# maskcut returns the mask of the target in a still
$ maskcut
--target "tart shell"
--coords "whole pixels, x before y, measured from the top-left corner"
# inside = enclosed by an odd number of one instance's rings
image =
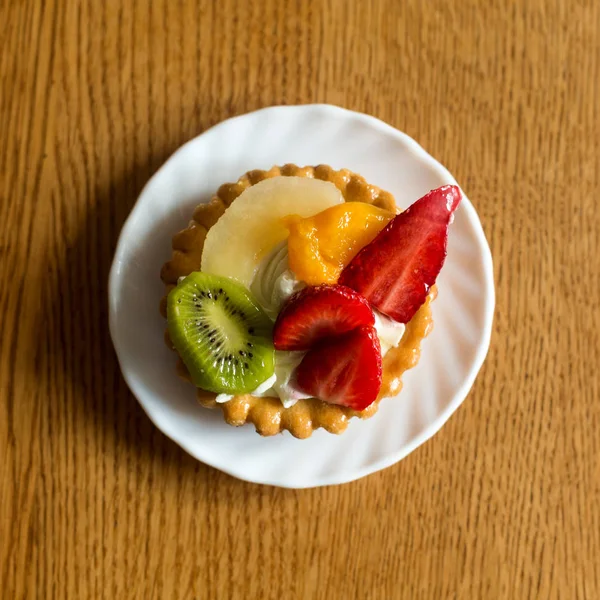
[[[396,395],[402,388],[401,376],[407,370],[415,366],[419,360],[421,340],[429,334],[433,325],[430,305],[436,293],[433,287],[426,301],[409,323],[398,347],[390,349],[383,359],[383,383],[377,400],[365,410],[359,411],[313,399],[300,400],[292,407],[285,409],[278,398],[256,397],[249,394],[239,395],[224,403],[216,403],[216,394],[197,388],[197,397],[200,404],[207,408],[221,408],[226,422],[236,427],[252,422],[258,433],[265,437],[287,430],[296,438],[307,438],[317,429],[322,427],[331,433],[338,434],[344,432],[351,417],[368,418],[376,413],[381,399]],[[177,283],[178,279],[200,269],[204,241],[208,231],[236,198],[247,188],[267,178],[279,176],[297,176],[315,178],[333,183],[341,192],[346,202],[365,202],[393,212],[398,212],[393,195],[366,182],[364,178],[346,169],[334,170],[328,166],[304,167],[288,164],[281,167],[274,167],[267,171],[255,170],[247,172],[237,182],[222,185],[209,203],[197,205],[188,227],[173,236],[172,245],[173,251],[171,259],[161,269],[161,278],[167,288],[160,305],[160,312],[166,319],[166,297]],[[179,357],[177,364],[177,373],[183,378],[190,381],[189,372]],[[166,344],[175,351],[167,331],[165,335]]]

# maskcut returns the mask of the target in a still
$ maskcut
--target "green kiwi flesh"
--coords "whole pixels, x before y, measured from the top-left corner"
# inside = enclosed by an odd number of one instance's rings
[[[251,392],[274,374],[274,348],[272,338],[272,322],[246,288],[232,279],[200,272],[193,272],[180,282],[169,294],[167,304],[168,329],[172,342],[189,371],[192,381],[197,387],[217,393],[235,394]]]

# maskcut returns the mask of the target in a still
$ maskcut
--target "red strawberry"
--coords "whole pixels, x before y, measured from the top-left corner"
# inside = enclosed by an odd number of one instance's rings
[[[461,199],[461,192],[457,186],[447,185],[431,191],[391,221],[370,244],[363,248],[344,270],[338,282],[359,292],[381,312],[401,323],[407,323],[424,302],[442,267],[446,254],[448,224]]]
[[[329,403],[346,406],[356,410],[363,410],[376,400],[382,383],[382,363],[380,345],[375,329],[371,327],[362,327],[342,335],[324,340],[306,354],[295,373],[297,386],[304,392]]]
[[[343,334],[363,325],[374,326],[374,315],[367,301],[354,290],[338,285],[321,285],[313,287],[306,287],[295,294],[289,299],[280,313],[275,324],[273,336],[275,348],[279,350],[307,350],[323,338]]]

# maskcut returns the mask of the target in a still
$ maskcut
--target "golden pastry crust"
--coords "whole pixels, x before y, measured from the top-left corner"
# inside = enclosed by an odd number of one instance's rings
[[[317,399],[300,400],[290,408],[285,408],[277,398],[261,398],[247,394],[236,396],[226,403],[216,404],[214,393],[198,389],[197,395],[200,405],[209,408],[222,408],[226,423],[236,427],[249,422],[254,424],[258,433],[264,436],[274,435],[287,429],[296,438],[308,438],[315,429],[322,427],[332,433],[338,434],[344,432],[351,417],[368,418],[376,413],[381,399],[398,393],[402,387],[401,376],[407,370],[415,366],[419,359],[421,341],[431,330],[433,324],[430,305],[436,295],[433,287],[428,299],[408,324],[399,346],[388,351],[383,360],[383,384],[377,401],[363,411],[355,411],[346,407],[329,404]],[[235,183],[223,184],[209,203],[198,205],[187,228],[175,235],[172,243],[173,251],[172,258],[162,268],[161,277],[167,288],[160,305],[161,314],[166,318],[166,297],[181,276],[200,270],[203,245],[207,233],[230,204],[247,188],[264,179],[279,176],[302,176],[332,182],[342,193],[346,202],[365,202],[397,213],[395,201],[392,195],[366,182],[364,178],[345,169],[335,170],[328,166],[304,167],[288,164],[281,167],[276,166],[267,171],[253,170],[245,174]],[[180,358],[177,364],[177,373],[189,382],[189,373]],[[166,331],[165,340],[170,349],[175,350]]]

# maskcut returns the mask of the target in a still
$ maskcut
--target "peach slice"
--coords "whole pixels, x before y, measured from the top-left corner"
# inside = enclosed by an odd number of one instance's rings
[[[336,283],[342,271],[363,247],[370,243],[378,234],[396,215],[389,211],[362,202],[348,202],[324,210],[313,216],[306,218],[296,215],[285,217],[282,221],[289,230],[288,246],[289,266],[298,279],[309,285],[330,284]]]

